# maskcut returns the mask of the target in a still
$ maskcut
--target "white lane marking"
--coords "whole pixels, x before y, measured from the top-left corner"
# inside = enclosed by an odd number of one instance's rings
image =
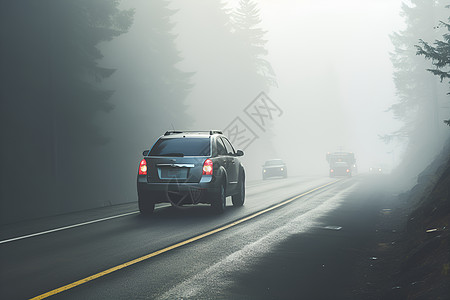
[[[201,298],[206,295],[202,293],[220,295],[221,290],[226,290],[233,282],[231,274],[237,270],[244,270],[256,262],[258,258],[262,257],[271,251],[273,247],[283,240],[294,234],[305,232],[318,225],[317,219],[337,208],[344,200],[346,195],[355,189],[358,184],[356,183],[332,196],[316,207],[316,203],[309,203],[310,209],[306,212],[293,219],[286,224],[271,231],[253,243],[249,244],[225,257],[213,265],[198,273],[192,277],[185,280],[176,285],[156,299],[170,299]]]
[[[127,213],[118,215],[100,219],[90,221],[76,224],[62,227],[49,230],[31,234],[0,241],[0,244],[6,243],[19,240],[37,236],[51,233],[64,230],[82,226],[91,224],[99,222],[117,218],[133,214],[139,213],[139,211],[135,211]]]
[[[51,233],[64,230],[87,225],[100,222],[109,220],[121,217],[139,213],[139,211],[135,211],[127,213],[126,213],[109,217],[94,220],[76,224],[53,229],[36,233],[26,235],[8,239],[0,241],[0,244],[6,243],[19,240],[33,237]],[[171,205],[161,205],[154,208],[157,209],[166,207],[168,207]]]
[[[139,213],[139,211],[134,211],[132,212],[123,214],[109,217],[90,221],[72,225],[62,227],[49,230],[31,234],[21,236],[8,239],[0,241],[0,244],[2,244],[15,241],[24,239],[34,237],[51,233],[69,229],[87,225],[95,223],[113,219],[133,214]],[[157,207],[155,207],[155,209],[162,208],[170,206],[171,205],[166,205],[162,205]]]
[[[26,235],[12,238],[0,241],[0,244],[2,244],[15,241],[33,237],[51,233],[69,229],[87,225],[95,223],[113,219],[133,214],[139,213],[139,211],[134,211],[132,212],[123,214],[109,217],[90,221],[72,225],[62,227],[49,230],[31,234]],[[162,205],[157,207],[155,207],[155,209],[162,208],[170,206],[171,205],[166,205]],[[261,185],[265,182],[262,182],[262,183],[255,186],[249,186],[252,187],[256,187]],[[283,181],[284,185],[288,181]],[[288,182],[289,185],[293,182]]]

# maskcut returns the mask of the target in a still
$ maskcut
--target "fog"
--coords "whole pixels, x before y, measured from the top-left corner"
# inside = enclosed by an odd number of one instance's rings
[[[260,26],[265,32],[267,59],[274,69],[278,86],[265,91],[282,110],[282,115],[270,121],[271,133],[264,132],[250,120],[244,119],[258,135],[258,139],[247,148],[244,160],[251,178],[260,178],[260,166],[267,159],[278,157],[286,160],[291,174],[328,174],[328,167],[324,157],[327,152],[344,151],[355,152],[361,172],[373,166],[391,169],[397,164],[402,150],[401,145],[386,145],[378,136],[396,130],[399,126],[386,111],[396,98],[392,78],[392,65],[389,59],[389,52],[393,49],[388,35],[402,27],[402,20],[399,14],[401,1],[329,1],[258,1],[261,20]],[[236,62],[228,56],[218,60],[217,55],[235,50],[224,40],[217,42],[218,29],[211,25],[218,23],[217,16],[211,15],[214,7],[202,1],[172,1],[170,7],[176,11],[172,18],[175,25],[173,29],[182,60],[178,65],[181,70],[194,73],[192,80],[193,87],[185,101],[188,115],[194,120],[184,128],[179,125],[180,120],[175,116],[164,124],[154,124],[162,130],[174,128],[181,129],[224,129],[235,117],[244,115],[243,111],[262,90],[250,83],[246,86],[246,78],[232,65],[240,63],[237,57]],[[116,49],[106,59],[109,65],[115,64],[119,69],[115,76],[120,77],[123,66],[117,63],[117,56],[127,56],[125,65],[139,65],[140,51],[130,51],[130,45],[138,45],[131,38],[141,40],[149,25],[146,21],[146,1],[123,2],[124,7],[136,8],[135,22],[129,33],[116,39],[107,46]],[[231,10],[238,6],[238,1],[231,1],[225,6]],[[149,144],[157,137],[148,135]],[[214,112],[220,106],[220,115]],[[267,147],[269,142],[274,148]]]
[[[400,154],[401,150],[397,145],[386,145],[378,136],[396,129],[398,125],[386,111],[395,98],[395,93],[392,78],[392,66],[387,53],[393,49],[389,39],[389,34],[403,25],[399,15],[400,1],[298,1],[293,8],[288,6],[295,1],[273,2],[266,1],[261,5],[264,24],[268,30],[270,60],[276,68],[280,89],[273,89],[273,97],[281,101],[286,114],[275,126],[277,133],[295,131],[297,138],[297,145],[293,147],[287,141],[288,135],[279,135],[275,140],[280,146],[280,155],[293,163],[300,159],[299,169],[304,172],[326,174],[328,170],[324,158],[324,153],[342,150],[356,153],[359,171],[367,171],[370,166],[380,166],[389,169],[394,167],[398,160],[394,153]]]
[[[447,91],[449,85],[425,70],[433,67],[432,62],[414,54],[420,38],[431,43],[446,31],[435,24],[448,18],[444,0],[429,1],[417,0],[404,3],[418,10],[422,23],[411,18],[401,0],[300,0],[221,1],[191,0],[154,1],[136,0],[62,3],[50,0],[39,3],[12,0],[2,5],[2,36],[6,46],[2,50],[2,137],[10,147],[2,147],[2,211],[13,211],[6,219],[56,214],[74,210],[135,201],[136,170],[143,150],[148,149],[167,130],[224,130],[236,147],[245,151],[244,161],[248,180],[261,180],[261,164],[267,159],[280,158],[286,161],[290,175],[309,176],[328,176],[329,168],[325,156],[327,152],[345,151],[355,153],[359,172],[364,173],[371,167],[381,167],[387,173],[402,169],[411,186],[418,174],[440,150],[449,133],[448,127],[441,122],[449,115]],[[29,177],[39,178],[25,190],[17,180],[21,175],[14,162],[20,160],[27,164]],[[245,129],[247,135],[237,140],[236,129]],[[415,68],[407,69],[398,61],[408,61]],[[423,94],[411,89],[412,80]],[[28,206],[31,197],[39,200]],[[403,58],[404,53],[410,53],[409,60]]]
[[[247,166],[255,178],[260,176],[260,165],[264,160],[277,156],[287,161],[290,172],[294,174],[328,174],[328,167],[325,158],[325,152],[344,151],[355,152],[361,172],[372,166],[392,169],[398,162],[402,145],[386,145],[378,136],[394,130],[399,126],[386,111],[396,98],[392,78],[392,65],[389,59],[389,52],[393,49],[388,35],[402,27],[402,20],[399,14],[401,1],[259,1],[262,28],[267,31],[267,58],[275,70],[278,87],[271,87],[269,95],[283,109],[283,115],[273,121],[273,137],[259,131],[260,139],[269,139],[276,151],[272,153],[256,142],[247,149]],[[242,104],[228,108],[224,107],[228,120],[212,120],[204,118],[203,109],[205,95],[213,95],[226,92],[227,82],[222,82],[218,87],[211,83],[211,79],[200,74],[195,79],[199,81],[187,99],[191,106],[189,113],[195,117],[193,128],[223,128],[233,115],[239,114],[257,95],[257,90],[234,94]],[[185,59],[182,65],[185,70],[197,70],[202,58],[195,55],[203,44],[191,42],[201,29],[193,24],[198,11],[184,1],[175,1],[173,7],[181,8],[174,17],[177,21],[178,45],[183,51]],[[237,1],[228,4],[230,9],[239,5]],[[200,28],[207,31],[208,27],[203,23]]]

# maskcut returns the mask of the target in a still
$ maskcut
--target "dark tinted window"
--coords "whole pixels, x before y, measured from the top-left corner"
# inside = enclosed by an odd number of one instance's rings
[[[234,155],[235,153],[234,149],[231,144],[226,138],[222,138],[223,141],[225,145],[227,153],[230,155]]]
[[[170,138],[168,139],[159,139],[155,145],[154,145],[149,154],[151,156],[210,156],[210,138]]]
[[[226,149],[221,139],[219,138],[217,138],[217,151],[218,155],[226,155],[227,153]]]

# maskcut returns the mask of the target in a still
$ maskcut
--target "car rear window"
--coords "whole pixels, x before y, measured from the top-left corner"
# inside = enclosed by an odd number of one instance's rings
[[[210,156],[210,138],[170,138],[168,139],[159,139],[156,143],[151,150],[149,154],[151,156]]]

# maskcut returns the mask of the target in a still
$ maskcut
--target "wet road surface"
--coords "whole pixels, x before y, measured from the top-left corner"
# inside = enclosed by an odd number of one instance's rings
[[[0,262],[2,266],[0,276],[0,299],[24,299],[40,296],[48,296],[52,299],[297,299],[301,297],[310,299],[350,299],[355,294],[352,289],[354,278],[353,268],[370,239],[377,216],[387,196],[369,176],[356,176],[350,179],[300,178],[278,179],[248,183],[245,207],[233,208],[229,198],[226,212],[219,216],[210,213],[209,206],[199,206],[182,209],[163,207],[157,209],[154,216],[147,218],[136,214],[136,203],[95,210],[2,227],[0,234]],[[56,228],[62,229],[35,236],[25,237],[30,234],[48,231]],[[85,225],[63,228],[81,223]]]

